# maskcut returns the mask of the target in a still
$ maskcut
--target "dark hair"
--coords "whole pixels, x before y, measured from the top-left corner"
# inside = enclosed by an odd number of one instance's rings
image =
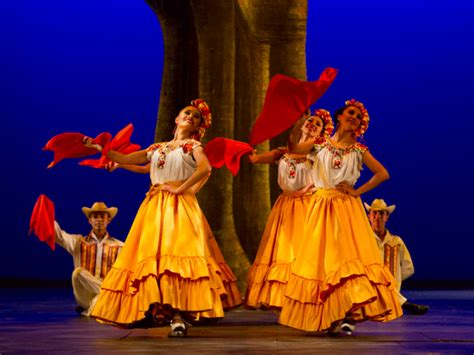
[[[342,115],[346,108],[350,106],[351,105],[347,105],[340,108],[335,111],[333,116],[334,122],[334,132],[336,132],[338,127],[338,116],[341,115]]]
[[[300,139],[302,134],[301,129],[305,122],[307,118],[307,116],[301,116],[296,122],[293,126],[293,127],[288,137],[287,146],[290,142],[293,144],[297,144]]]

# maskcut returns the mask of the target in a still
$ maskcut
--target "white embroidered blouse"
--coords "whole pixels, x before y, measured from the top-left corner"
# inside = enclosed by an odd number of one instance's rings
[[[311,177],[311,165],[307,158],[303,156],[301,157],[291,157],[288,153],[286,148],[278,148],[277,151],[278,177],[278,183],[283,192],[294,192],[308,185],[312,182]]]
[[[161,184],[172,181],[183,181],[189,178],[194,172],[197,167],[197,164],[192,155],[195,148],[201,146],[200,142],[193,140],[189,140],[176,147],[171,147],[170,142],[158,143],[151,145],[147,150],[147,159],[151,162],[150,171],[150,176],[152,184]]]
[[[368,149],[364,144],[356,143],[346,148],[338,148],[333,145],[329,139],[325,138],[318,138],[315,142],[313,151],[308,155],[308,159],[313,160],[312,173],[312,179],[317,189],[329,189],[334,188],[338,183],[346,181],[353,186],[359,177],[362,169],[362,163],[363,155]]]

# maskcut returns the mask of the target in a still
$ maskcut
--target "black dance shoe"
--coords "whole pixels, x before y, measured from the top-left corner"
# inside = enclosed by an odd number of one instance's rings
[[[86,309],[81,306],[77,305],[75,308],[75,312],[79,315],[83,314],[81,313],[85,311],[85,310]]]
[[[429,310],[429,306],[416,304],[407,301],[402,305],[402,309],[408,313],[414,315],[421,315],[425,314]]]

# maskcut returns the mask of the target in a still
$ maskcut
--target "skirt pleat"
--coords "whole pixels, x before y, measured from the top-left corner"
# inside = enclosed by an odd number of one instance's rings
[[[249,272],[248,279],[248,285],[245,300],[246,306],[252,308],[268,308],[279,309],[283,306],[284,297],[291,271],[291,266],[295,258],[295,253],[299,246],[299,242],[303,234],[304,222],[307,207],[311,196],[307,195],[300,197],[295,197],[283,194],[278,197],[273,207],[264,231],[255,260]]]

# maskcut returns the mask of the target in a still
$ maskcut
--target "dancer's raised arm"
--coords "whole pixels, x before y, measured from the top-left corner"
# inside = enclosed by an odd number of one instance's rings
[[[110,150],[106,152],[106,156],[115,162],[120,164],[127,165],[142,164],[147,163],[146,153],[147,154],[146,150],[142,150],[138,151],[128,154],[123,154],[116,151]],[[103,147],[98,144],[92,143],[92,138],[87,137],[83,140],[86,147],[95,149],[102,153]]]

